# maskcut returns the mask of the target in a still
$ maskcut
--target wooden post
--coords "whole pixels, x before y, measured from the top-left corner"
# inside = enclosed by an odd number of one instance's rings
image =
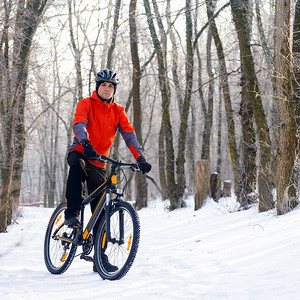
[[[220,175],[217,173],[212,173],[210,179],[211,197],[215,200],[213,201],[218,201],[221,197],[221,182]]]
[[[195,175],[195,210],[197,210],[201,208],[203,204],[203,201],[208,197],[210,197],[210,168],[209,161],[205,160],[201,160],[196,162]]]
[[[227,180],[228,181],[224,181],[223,188],[223,197],[231,197],[231,189],[232,185],[231,181]]]

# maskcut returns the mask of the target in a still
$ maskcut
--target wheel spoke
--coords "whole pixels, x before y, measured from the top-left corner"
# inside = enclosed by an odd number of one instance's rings
[[[75,255],[77,246],[66,241],[57,238],[57,236],[64,238],[72,238],[75,234],[74,230],[64,226],[64,211],[66,208],[66,203],[62,203],[57,207],[52,216],[49,222],[45,237],[44,248],[44,253],[45,263],[48,269],[51,273],[58,274],[65,272],[71,263]]]
[[[133,262],[138,248],[140,228],[138,218],[133,208],[130,204],[122,202],[117,205],[111,213],[110,222],[110,227],[111,241],[105,242],[106,232],[105,219],[102,219],[100,223],[96,239],[95,248],[95,261],[99,273],[102,278],[112,280],[118,279],[122,277],[127,273]],[[108,258],[109,266],[103,258],[103,254]],[[120,216],[124,219],[120,223]],[[121,230],[120,226],[124,227]],[[122,236],[122,242],[120,239]],[[117,271],[115,267],[118,267]]]

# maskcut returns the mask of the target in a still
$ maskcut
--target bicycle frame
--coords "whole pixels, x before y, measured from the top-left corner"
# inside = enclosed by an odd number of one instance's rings
[[[140,239],[140,223],[138,215],[132,205],[123,201],[123,191],[116,188],[117,182],[116,173],[123,172],[124,177],[121,177],[120,182],[124,180],[128,183],[126,175],[122,170],[127,169],[139,172],[140,170],[139,166],[133,163],[129,164],[114,160],[102,155],[95,158],[102,163],[110,163],[111,167],[106,180],[99,186],[92,193],[86,197],[82,197],[81,210],[81,219],[77,226],[68,226],[65,222],[64,214],[68,206],[67,202],[60,203],[52,214],[48,224],[44,241],[44,258],[46,266],[50,273],[55,274],[61,274],[67,270],[75,257],[88,261],[93,263],[93,271],[98,273],[102,279],[115,280],[122,278],[129,271],[136,256]],[[91,203],[96,205],[93,208],[93,212],[89,220],[85,220],[84,212],[86,205]],[[83,249],[76,255],[78,245]]]
[[[98,196],[102,193],[102,195],[83,233],[83,240],[87,240],[99,217],[104,207],[106,207],[105,212],[106,221],[107,227],[107,237],[110,237],[109,214],[110,215],[110,193],[116,193],[120,196],[122,196],[121,190],[116,190],[115,186],[116,182],[116,173],[115,171],[116,167],[112,165],[112,170],[110,175],[108,179],[100,186],[93,192],[82,201],[81,215],[82,217],[81,224],[83,228],[83,222],[84,210],[85,206],[95,199]]]
[[[92,201],[102,193],[102,195],[98,202],[96,207],[88,223],[84,230],[77,230],[75,237],[71,239],[65,237],[57,236],[55,237],[59,239],[67,242],[74,243],[79,246],[84,244],[88,240],[91,233],[101,213],[105,206],[106,232],[106,241],[120,244],[124,243],[124,220],[122,212],[120,212],[120,235],[119,240],[111,239],[110,226],[110,208],[113,200],[110,199],[110,194],[112,193],[117,195],[117,199],[123,200],[123,191],[116,188],[116,170],[118,166],[130,166],[133,168],[137,166],[134,164],[128,164],[115,161],[104,156],[101,156],[100,159],[104,159],[109,161],[113,163],[110,174],[107,180],[94,191],[89,195],[83,199],[81,209],[81,228],[83,228],[84,222],[84,210],[86,205]],[[60,227],[64,225],[63,223],[55,232],[53,236],[59,231]]]
[[[102,210],[104,207],[106,203],[106,201],[103,201],[104,197],[106,198],[109,197],[109,193],[106,191],[104,191],[102,196],[99,201],[96,208],[91,217],[83,233],[83,238],[84,240],[88,239],[88,238],[100,215]],[[85,205],[87,204],[94,199],[97,195],[94,197],[89,198],[91,199],[86,198],[84,201],[87,199],[90,201],[87,201]],[[84,205],[81,210],[82,219],[81,221],[83,225],[83,218],[84,214],[83,213],[84,209]]]

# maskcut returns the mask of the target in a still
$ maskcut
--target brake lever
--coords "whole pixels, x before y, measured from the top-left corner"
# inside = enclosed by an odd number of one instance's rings
[[[141,171],[138,165],[134,164],[131,168],[131,170],[135,172],[136,170],[136,172],[140,172]]]
[[[108,161],[106,159],[102,158],[102,155],[98,155],[98,156],[97,160],[102,164],[104,164]]]

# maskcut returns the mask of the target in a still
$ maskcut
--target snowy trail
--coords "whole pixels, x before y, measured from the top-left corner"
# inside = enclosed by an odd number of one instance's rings
[[[300,299],[300,207],[285,216],[276,217],[274,211],[258,214],[256,207],[240,212],[233,212],[237,207],[233,199],[222,199],[219,204],[208,199],[203,208],[195,212],[192,206],[171,212],[165,211],[163,202],[155,201],[147,208],[140,211],[141,227],[141,242],[135,263],[127,275],[119,281],[103,281],[98,274],[92,272],[92,264],[76,258],[67,272],[61,275],[52,275],[46,269],[43,258],[43,243],[46,226],[53,209],[30,207],[22,208],[22,217],[18,219],[18,224],[11,225],[7,234],[0,234],[0,299],[71,299],[205,299],[209,300],[220,299],[248,300],[267,299]]]

